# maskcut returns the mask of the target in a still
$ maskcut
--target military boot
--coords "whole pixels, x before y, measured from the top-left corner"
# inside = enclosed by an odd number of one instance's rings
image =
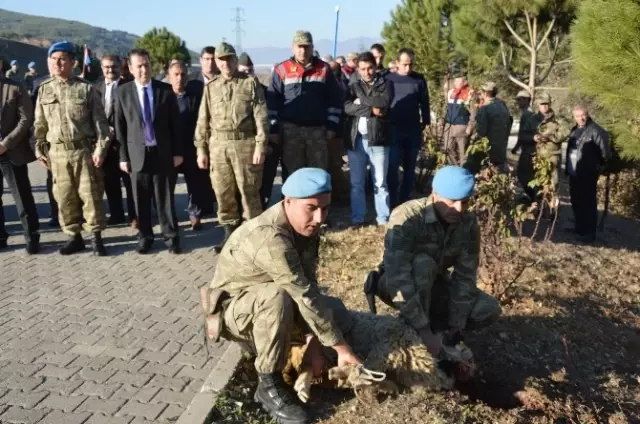
[[[85,244],[81,234],[76,234],[71,237],[59,251],[63,255],[70,255],[74,253],[79,252],[85,249]]]
[[[106,250],[104,246],[103,240],[101,236],[101,232],[96,232],[91,242],[92,249],[95,256],[106,256],[107,254]]]
[[[254,396],[255,401],[261,404],[266,411],[280,424],[305,424],[309,422],[307,413],[297,400],[297,397],[293,395],[291,389],[284,381],[281,373],[273,373],[271,374],[259,374],[259,383]]]
[[[239,227],[234,225],[230,225],[226,224],[228,225],[223,225],[224,233],[224,237],[220,244],[214,246],[216,253],[220,253],[226,243],[231,235],[231,234]]]

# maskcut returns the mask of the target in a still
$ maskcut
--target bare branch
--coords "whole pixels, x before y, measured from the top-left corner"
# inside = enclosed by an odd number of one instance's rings
[[[557,37],[554,37],[554,42],[553,51],[551,55],[548,67],[545,71],[539,78],[536,82],[536,85],[544,83],[544,82],[549,75],[555,64],[555,59],[557,55],[559,43],[559,37],[555,36]]]
[[[525,42],[514,30],[506,19],[503,20],[503,21],[507,27],[510,32],[518,42],[530,52],[534,52],[532,47],[534,40],[532,40],[532,44],[530,45]]]
[[[529,37],[532,47],[535,43],[530,17],[527,11],[525,9],[525,16],[528,29]]]
[[[507,75],[510,81],[511,81],[515,84],[528,91],[530,89],[528,85],[523,82],[519,80],[509,72],[507,72]]]
[[[530,88],[523,82],[522,82],[512,75],[510,65],[511,67],[511,61],[513,57],[513,48],[510,53],[509,60],[507,60],[504,43],[500,40],[500,49],[503,65],[508,77],[512,82],[521,87],[528,90]]]
[[[569,90],[569,87],[550,87],[538,86],[534,89],[538,90],[551,91],[549,90],[565,91]]]
[[[554,27],[556,19],[555,15],[549,25],[548,29],[547,30],[540,41],[537,45],[536,47],[536,51],[538,51],[542,46],[545,41],[546,41]]]

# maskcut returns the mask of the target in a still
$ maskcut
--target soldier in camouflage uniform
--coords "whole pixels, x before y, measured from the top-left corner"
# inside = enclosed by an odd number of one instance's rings
[[[551,178],[555,195],[551,205],[552,208],[557,208],[559,204],[558,190],[559,178],[559,170],[561,159],[561,147],[563,138],[561,132],[561,126],[556,117],[555,113],[551,107],[551,98],[549,94],[545,93],[541,93],[538,98],[539,108],[538,117],[539,125],[534,140],[536,144],[538,156],[549,160],[551,165]]]
[[[48,60],[53,77],[41,83],[35,109],[34,136],[36,143],[36,156],[51,169],[53,176],[53,193],[59,205],[59,220],[62,230],[71,237],[60,250],[60,254],[67,255],[83,250],[85,246],[81,233],[82,228],[93,234],[92,247],[94,254],[101,256],[107,255],[100,232],[106,227],[102,201],[104,191],[102,165],[109,146],[109,128],[101,100],[90,82],[72,75],[75,56],[74,44],[67,42],[52,44],[48,53]],[[86,222],[82,224],[83,215]]]
[[[429,351],[438,359],[443,359],[442,340],[459,340],[462,330],[479,328],[491,324],[502,312],[497,300],[477,288],[476,280],[480,251],[480,231],[476,216],[467,210],[469,199],[473,192],[474,178],[470,172],[459,166],[447,166],[437,172],[433,181],[434,192],[430,197],[408,201],[394,210],[387,226],[383,265],[376,271],[372,271],[367,277],[364,290],[372,312],[376,313],[375,302],[376,296],[391,307],[398,310],[402,318],[419,333]]]
[[[516,171],[517,177],[523,189],[531,201],[535,200],[537,196],[537,189],[529,187],[529,183],[535,178],[535,173],[533,163],[533,159],[536,152],[536,147],[534,139],[540,122],[538,114],[534,113],[531,108],[531,97],[528,91],[523,90],[518,93],[516,97],[521,113],[517,143],[512,150],[513,155],[520,149],[520,154]]]
[[[315,336],[323,346],[332,346],[337,353],[339,365],[361,363],[344,340],[338,325],[334,322],[331,308],[317,286],[316,277],[317,253],[320,226],[326,218],[331,198],[331,178],[326,171],[316,168],[302,168],[292,174],[282,186],[284,199],[260,215],[241,226],[228,240],[220,255],[210,287],[201,289],[201,301],[205,315],[207,338],[216,340],[220,337],[243,344],[257,355],[254,364],[259,376],[259,382],[255,397],[280,423],[308,423],[307,414],[281,377],[291,343],[309,343]]]
[[[199,168],[206,169],[210,165],[212,185],[218,202],[218,219],[225,232],[223,242],[215,248],[219,252],[230,235],[241,224],[236,197],[238,189],[240,193],[244,219],[248,220],[257,216],[263,211],[259,191],[261,184],[268,129],[267,111],[264,91],[257,78],[237,71],[237,59],[235,49],[227,43],[222,42],[215,50],[216,63],[222,74],[214,77],[205,87],[196,127],[195,142],[197,150]]]
[[[477,123],[476,130],[477,134],[477,138],[488,138],[490,147],[489,157],[492,164],[503,170],[506,170],[506,159],[507,147],[513,119],[505,103],[501,100],[495,97],[497,93],[496,83],[488,82],[481,86],[482,105],[479,109],[476,117]]]

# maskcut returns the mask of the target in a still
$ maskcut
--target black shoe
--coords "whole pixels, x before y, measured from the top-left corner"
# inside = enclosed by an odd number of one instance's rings
[[[53,217],[49,220],[48,225],[49,226],[53,228],[57,228],[60,227],[59,221],[57,217]]]
[[[100,232],[96,232],[91,242],[93,253],[96,256],[106,256],[107,254],[106,250],[103,243],[102,237]]]
[[[367,275],[364,284],[364,291],[370,311],[374,314],[377,314],[376,301],[376,294],[378,290],[378,283],[379,275],[378,271],[374,270]]]
[[[136,252],[140,254],[144,254],[148,253],[151,248],[153,242],[153,238],[140,238],[137,245],[136,250]]]
[[[8,244],[6,239],[4,240],[0,240],[0,249],[3,249],[8,247]]]
[[[181,249],[178,236],[176,237],[167,242],[167,244],[169,253],[175,254],[179,254],[182,252]]]
[[[228,225],[223,225],[224,233],[224,237],[220,244],[214,246],[215,251],[219,254],[230,237],[233,232],[238,228],[238,226]]]
[[[59,249],[60,254],[65,255],[70,255],[81,251],[85,249],[85,244],[83,239],[80,234],[76,234],[67,241],[64,246]]]
[[[124,214],[123,216],[110,216],[107,221],[107,225],[110,226],[124,224],[128,221],[125,220]]]
[[[26,252],[31,255],[36,254],[40,252],[40,238],[39,234],[37,235],[32,235],[30,240],[28,242],[27,240],[26,248]]]
[[[258,386],[254,396],[255,401],[261,404],[264,409],[280,424],[305,424],[309,422],[308,414],[305,410],[299,403],[291,390],[282,379],[281,373],[275,373],[271,374],[260,374]]]

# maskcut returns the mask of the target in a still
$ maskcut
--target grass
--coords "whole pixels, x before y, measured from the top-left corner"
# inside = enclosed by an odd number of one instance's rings
[[[349,393],[332,392],[314,389],[310,408],[318,424],[415,423],[586,423],[628,424],[640,422],[640,282],[639,224],[610,217],[608,227],[595,246],[579,245],[563,230],[571,213],[564,208],[553,242],[525,244],[519,254],[541,260],[537,267],[528,269],[510,290],[503,304],[503,316],[491,327],[466,337],[476,357],[479,372],[473,386],[465,390],[423,395],[403,394],[376,405],[363,405]],[[341,297],[350,308],[366,310],[366,302],[362,294],[362,284],[365,273],[379,262],[382,252],[383,231],[375,226],[358,229],[344,228],[348,218],[348,209],[333,208],[331,229],[322,237],[318,275],[318,280],[330,295]],[[271,423],[270,419],[252,399],[256,378],[251,361],[245,359],[226,390],[217,402],[215,423]],[[386,308],[378,313],[395,313]],[[517,392],[520,402],[514,399]]]

